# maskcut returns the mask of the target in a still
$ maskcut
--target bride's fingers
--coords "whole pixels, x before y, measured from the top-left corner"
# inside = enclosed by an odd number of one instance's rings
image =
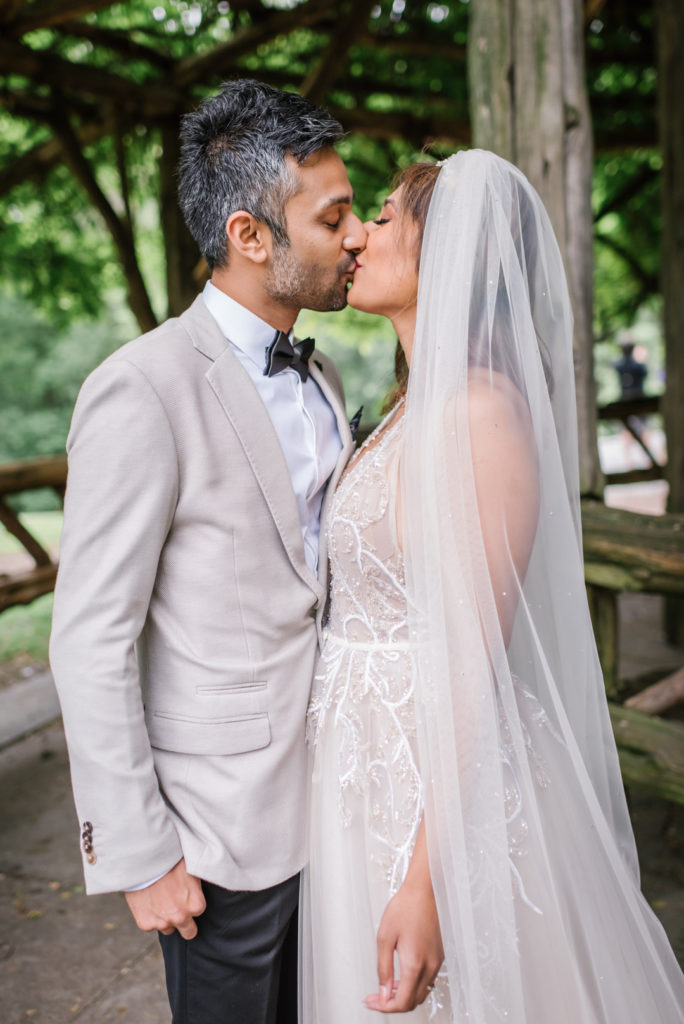
[[[383,992],[375,993],[365,998],[364,1002],[368,1009],[385,1013],[397,1013],[411,1011],[424,1002],[429,996],[435,986],[435,980],[434,971],[431,977],[427,970],[421,970],[411,979],[407,977],[407,984],[401,986],[401,980],[394,981],[390,998]]]
[[[394,954],[396,946],[397,937],[393,930],[384,928],[381,922],[377,937],[377,970],[379,985],[379,990],[378,994],[381,1000],[385,1002],[391,998],[395,987],[394,968]]]

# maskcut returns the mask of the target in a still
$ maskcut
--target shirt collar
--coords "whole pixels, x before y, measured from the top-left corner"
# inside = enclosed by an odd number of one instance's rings
[[[208,281],[203,289],[203,300],[227,340],[245,354],[262,370],[265,364],[265,351],[273,340],[276,332],[274,328]],[[288,336],[292,339],[292,331]]]

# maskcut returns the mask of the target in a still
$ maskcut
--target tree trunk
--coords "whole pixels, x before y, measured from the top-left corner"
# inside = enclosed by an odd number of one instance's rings
[[[581,3],[577,0],[472,0],[468,50],[468,67],[473,145],[494,151],[519,167],[538,191],[550,215],[564,259],[575,319],[574,350],[579,427],[581,492],[585,495],[599,495],[602,485],[596,438],[596,397],[593,370],[593,230],[591,200],[593,149],[585,76]]]
[[[160,216],[165,249],[168,307],[168,316],[177,316],[191,304],[198,292],[197,280],[194,275],[201,258],[197,246],[186,225],[178,203],[177,192],[177,167],[180,154],[179,131],[179,120],[174,118],[163,124],[161,130],[162,154],[159,167],[160,183]]]
[[[682,17],[681,0],[656,0],[657,28],[660,132],[663,159],[663,222],[661,280],[664,303],[666,386],[664,401],[664,415],[668,454],[667,477],[669,485],[668,511],[684,512],[684,292],[682,285],[684,279],[684,106],[681,99],[684,94],[684,21]],[[666,620],[668,639],[672,642],[684,643],[684,600],[670,598],[667,603]]]

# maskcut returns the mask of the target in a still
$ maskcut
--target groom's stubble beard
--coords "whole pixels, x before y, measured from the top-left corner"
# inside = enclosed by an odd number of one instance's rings
[[[270,298],[299,308],[320,311],[335,311],[343,309],[347,304],[347,284],[345,277],[354,267],[347,255],[335,269],[327,268],[313,262],[308,262],[298,259],[287,245],[277,245],[274,249],[272,260],[265,286],[266,291]]]

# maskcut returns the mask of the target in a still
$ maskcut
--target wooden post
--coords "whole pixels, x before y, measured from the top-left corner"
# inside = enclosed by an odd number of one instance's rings
[[[681,99],[684,94],[684,22],[680,0],[656,0],[660,136],[663,158],[662,202],[663,220],[661,279],[664,302],[666,389],[664,397],[664,413],[668,452],[667,478],[669,485],[668,511],[684,513],[684,290],[681,285],[684,280],[684,106]],[[684,643],[684,599],[668,598],[666,602],[666,629],[670,642]]]
[[[593,165],[592,133],[585,77],[582,8],[580,0],[472,0],[468,52],[468,67],[473,145],[494,151],[519,166],[538,191],[551,218],[564,259],[575,319],[574,351],[579,424],[581,494],[598,496],[603,489],[596,439],[596,397],[593,370],[593,226],[591,206],[591,184]]]
[[[604,681],[607,696],[614,699],[619,698],[618,667],[619,627],[618,618],[617,592],[607,588],[589,584],[587,588],[590,609]]]

